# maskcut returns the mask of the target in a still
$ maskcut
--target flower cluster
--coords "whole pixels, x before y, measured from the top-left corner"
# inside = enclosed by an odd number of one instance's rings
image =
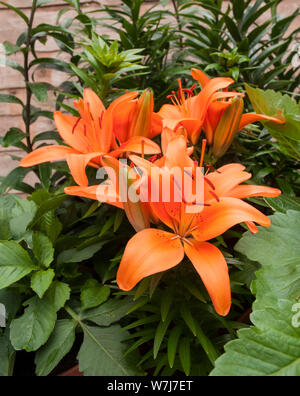
[[[241,183],[251,180],[251,176],[242,164],[229,164],[217,169],[209,167],[207,172],[203,171],[207,143],[215,159],[223,156],[230,146],[236,134],[248,124],[264,119],[271,122],[284,123],[284,119],[254,113],[244,114],[243,93],[228,90],[234,81],[229,78],[209,78],[199,70],[192,69],[192,77],[201,84],[201,91],[196,95],[197,84],[189,89],[184,89],[180,79],[178,95],[174,91],[169,97],[173,104],[164,105],[158,113],[154,113],[154,102],[152,92],[148,89],[138,98],[139,92],[127,93],[116,100],[106,109],[96,94],[89,89],[84,90],[83,99],[75,103],[80,117],[74,117],[55,112],[54,117],[58,131],[66,145],[41,147],[31,153],[21,161],[21,166],[28,167],[49,161],[66,160],[77,185],[65,188],[67,194],[95,199],[114,205],[125,210],[127,217],[137,232],[127,245],[117,273],[117,283],[122,290],[130,291],[144,278],[170,269],[180,264],[186,254],[205,285],[218,314],[225,316],[229,313],[231,305],[230,281],[226,260],[221,252],[211,241],[237,224],[245,223],[252,233],[258,232],[257,224],[270,227],[270,219],[242,199],[250,197],[277,197],[281,192],[277,189]],[[106,170],[110,180],[103,185],[89,186],[86,170],[87,166]],[[196,146],[203,131],[201,158],[192,158]],[[128,199],[130,190],[134,191],[140,199]],[[161,147],[152,140],[160,135]],[[165,193],[166,179],[169,186],[167,197]],[[199,180],[202,187],[198,189]]]

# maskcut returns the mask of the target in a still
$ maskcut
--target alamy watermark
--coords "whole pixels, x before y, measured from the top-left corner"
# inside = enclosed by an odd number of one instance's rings
[[[0,328],[5,328],[6,326],[6,309],[4,305],[0,303]]]
[[[0,45],[0,68],[2,67],[6,67],[6,51],[4,46],[1,42]]]
[[[294,55],[292,59],[291,63],[294,68],[296,68],[300,66],[300,43],[294,43],[294,44],[292,48],[292,52],[294,52]]]
[[[119,202],[130,202],[135,203],[139,202],[148,203],[146,202],[155,203],[161,202],[166,203],[172,202],[173,203],[184,203],[186,213],[200,213],[206,205],[204,201],[204,185],[206,181],[211,190],[215,189],[203,173],[204,169],[199,167],[186,167],[182,168],[178,167],[170,168],[165,167],[159,168],[155,166],[148,169],[137,167],[132,168],[127,166],[127,160],[119,160],[119,164],[118,171],[109,167],[101,168],[97,173],[97,180],[105,180],[98,186],[97,193],[97,197],[99,201],[108,203]]]
[[[293,315],[292,320],[292,326],[295,328],[300,328],[300,302],[294,304],[292,308],[292,312],[295,312],[295,315]]]

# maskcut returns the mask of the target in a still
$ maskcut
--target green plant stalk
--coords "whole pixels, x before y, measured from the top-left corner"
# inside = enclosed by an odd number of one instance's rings
[[[30,51],[29,51],[31,40],[31,33],[33,25],[34,18],[37,8],[37,0],[33,0],[30,17],[28,25],[27,36],[26,48],[24,52],[24,75],[26,90],[26,94],[25,117],[25,124],[26,136],[27,146],[30,152],[32,149],[32,145],[30,133],[31,109],[31,104],[32,94],[31,90],[29,86],[30,81],[29,74],[29,55]]]
[[[172,0],[172,3],[174,8],[176,20],[177,20],[178,29],[182,34],[182,27],[180,17],[179,11],[177,3],[177,0]],[[179,45],[180,43],[180,48],[183,49],[184,45],[182,36],[180,34]]]

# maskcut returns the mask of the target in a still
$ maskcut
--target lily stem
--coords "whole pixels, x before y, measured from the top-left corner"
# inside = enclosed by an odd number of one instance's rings
[[[30,17],[28,24],[27,35],[26,47],[24,51],[24,75],[26,92],[25,119],[24,118],[26,132],[26,136],[27,146],[30,152],[32,151],[32,145],[30,133],[31,117],[31,105],[32,93],[29,85],[30,81],[29,72],[30,68],[29,64],[30,44],[31,46],[32,32],[33,22],[37,7],[37,0],[33,0]]]

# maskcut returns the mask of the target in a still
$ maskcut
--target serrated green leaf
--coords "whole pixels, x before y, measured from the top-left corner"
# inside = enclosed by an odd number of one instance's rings
[[[54,307],[56,311],[58,311],[65,306],[66,302],[69,300],[70,296],[71,290],[68,284],[59,281],[55,281],[51,284],[50,288],[47,291],[43,299],[47,299]]]
[[[64,319],[56,322],[55,328],[50,338],[46,344],[36,353],[35,361],[36,367],[36,372],[37,376],[48,376],[59,363],[68,353],[71,349],[75,341],[75,331],[77,324],[74,320]]]
[[[27,200],[24,200],[16,196],[14,197],[15,205],[12,209],[12,218],[10,221],[10,228],[14,238],[17,239],[21,239],[26,232],[29,226],[33,220],[37,211],[37,207],[36,207],[35,203]]]
[[[124,354],[126,351],[126,346],[123,342],[128,333],[122,330],[120,326],[114,325],[106,328],[86,326],[83,326],[84,334],[84,341],[78,355],[79,365],[79,370],[85,374],[85,376],[132,376],[139,375],[140,371],[136,367],[136,363],[138,360],[135,354],[130,354],[128,357],[124,358]]]
[[[53,269],[50,269],[46,271],[38,271],[33,274],[31,278],[31,287],[34,292],[41,298],[43,297],[45,293],[49,288],[55,276],[55,273]]]
[[[16,204],[15,196],[11,194],[8,195],[0,196],[0,240],[10,240],[12,237],[12,235],[9,224],[10,221],[13,216],[12,211],[13,208]]]
[[[105,302],[109,298],[110,294],[110,288],[107,286],[102,286],[97,280],[93,279],[86,281],[81,290],[81,296],[82,310],[85,310],[97,307]]]
[[[3,289],[9,286],[23,278],[27,275],[33,271],[38,269],[34,264],[30,258],[28,254],[20,245],[15,242],[11,241],[7,241],[5,242],[0,242],[0,289]]]
[[[0,303],[4,305],[5,307],[6,313],[7,323],[10,323],[11,320],[14,319],[17,313],[20,308],[22,300],[21,299],[21,295],[18,291],[13,288],[5,288],[7,289],[0,290]]]
[[[238,331],[238,340],[228,343],[225,347],[226,352],[216,363],[216,367],[211,376],[300,376],[300,328],[294,324],[299,305],[298,300],[300,287],[300,237],[299,233],[300,221],[300,212],[288,211],[286,215],[279,213],[271,217],[272,225],[270,229],[261,229],[259,234],[250,236],[247,232],[237,245],[236,249],[244,254],[251,260],[259,261],[262,265],[262,269],[257,272],[257,279],[253,284],[252,288],[256,296],[251,320],[255,327]]]
[[[5,377],[12,376],[13,374],[14,365],[15,357],[15,351],[10,342],[9,337],[9,331],[5,331],[2,335],[0,332],[0,357],[1,355],[0,364],[0,377]]]
[[[39,232],[34,232],[33,235],[33,252],[36,259],[41,266],[48,268],[53,261],[54,259],[54,249],[52,244],[48,237],[43,234]]]
[[[12,321],[10,329],[10,339],[15,350],[25,350],[28,352],[36,351],[47,342],[54,328],[56,320],[56,312],[54,306],[45,299],[41,299],[37,296],[32,298],[26,303],[27,307],[24,314],[19,318]]]
[[[118,322],[121,319],[126,316],[127,312],[131,309],[130,308],[135,304],[131,298],[117,300],[115,299],[110,299],[109,301],[94,309],[88,310],[81,314],[81,320],[88,320],[100,326],[109,326],[114,323]]]
[[[278,141],[283,152],[300,161],[300,105],[288,95],[283,95],[282,93],[271,90],[264,91],[260,89],[251,87],[246,84],[246,89],[254,109],[258,113],[265,114],[271,116],[275,116],[279,114],[278,109],[284,117],[286,121],[284,124],[277,124],[273,122],[263,121],[263,123],[266,127],[271,135]]]

